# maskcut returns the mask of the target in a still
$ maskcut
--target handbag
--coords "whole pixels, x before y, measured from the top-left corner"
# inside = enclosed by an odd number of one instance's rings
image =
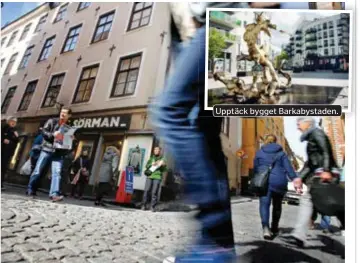
[[[31,175],[32,171],[31,162],[30,157],[24,164],[21,168],[20,170],[20,174],[22,175],[26,175],[27,176]]]
[[[277,154],[270,165],[266,167],[266,169],[259,171],[255,174],[251,180],[250,185],[250,189],[256,194],[260,196],[263,196],[267,194],[268,188],[268,183],[270,174],[279,156],[283,154],[282,152],[281,154]]]
[[[310,189],[310,193],[314,207],[320,213],[324,215],[331,216],[336,216],[345,211],[345,191],[344,187],[340,185],[336,182],[322,182],[319,177],[314,177]]]

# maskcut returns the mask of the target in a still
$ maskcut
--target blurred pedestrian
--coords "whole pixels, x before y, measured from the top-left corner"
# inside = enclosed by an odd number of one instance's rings
[[[165,160],[161,153],[161,149],[159,146],[155,146],[153,152],[153,154],[146,164],[146,169],[150,171],[146,181],[142,204],[142,210],[146,210],[148,201],[149,193],[151,193],[151,211],[155,213],[155,209],[158,199],[158,193],[161,186],[162,178],[163,173],[166,171],[166,165]]]
[[[331,217],[323,215],[321,215],[321,219],[320,226],[324,233],[331,233],[333,232],[331,226]],[[318,212],[314,207],[313,209],[313,213],[311,219],[310,225],[310,229],[313,230],[315,229],[315,223],[318,217]]]
[[[263,170],[267,170],[272,167],[269,177],[268,190],[266,195],[260,197],[260,213],[264,239],[271,239],[279,233],[279,225],[282,209],[282,202],[287,190],[289,179],[292,180],[296,189],[301,186],[301,180],[295,172],[285,152],[283,151],[282,146],[277,143],[276,135],[270,134],[265,137],[265,145],[260,148],[256,153],[254,161],[254,174],[258,173]],[[269,226],[270,208],[271,203],[273,207],[272,216],[271,231]]]
[[[311,219],[313,212],[313,202],[310,194],[311,186],[314,181],[314,178],[319,178],[324,182],[328,182],[334,180],[338,180],[339,172],[333,153],[330,141],[324,131],[316,126],[315,120],[311,117],[302,117],[297,119],[297,127],[302,133],[301,140],[302,142],[307,141],[307,146],[306,150],[307,154],[307,161],[300,173],[301,180],[308,186],[308,191],[304,192],[300,200],[299,214],[297,218],[297,222],[294,230],[291,235],[300,247],[306,245],[306,237],[309,227],[309,220]],[[345,227],[345,211],[337,216],[342,225],[343,230]]]
[[[4,185],[5,177],[8,167],[16,149],[17,145],[19,141],[19,135],[16,128],[17,122],[17,118],[13,117],[8,117],[7,120],[6,124],[1,127],[1,182],[1,189],[4,190]]]
[[[71,196],[73,197],[77,197],[80,199],[82,199],[85,187],[89,180],[90,173],[91,167],[89,156],[89,154],[87,150],[83,150],[80,156],[73,162],[72,166],[72,170],[74,173],[74,177],[72,178],[71,185],[72,186],[71,191]]]
[[[61,188],[60,186],[61,195],[65,196],[66,197],[69,193],[71,196],[72,187],[71,182],[73,178],[76,175],[72,174],[72,169],[73,163],[75,159],[76,153],[76,146],[74,146],[72,151],[67,154],[64,156],[62,168],[61,173]]]
[[[116,175],[118,170],[120,155],[120,153],[116,146],[109,146],[105,151],[100,168],[99,176],[96,183],[96,188],[97,186],[95,205],[105,206],[105,203],[103,201],[103,197],[111,192],[113,186],[116,182]]]
[[[33,172],[40,155],[42,147],[43,139],[42,131],[42,127],[40,127],[32,145],[31,151],[30,152],[31,170]]]

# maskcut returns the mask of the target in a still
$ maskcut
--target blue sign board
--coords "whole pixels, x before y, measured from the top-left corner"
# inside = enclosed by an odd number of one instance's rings
[[[133,167],[129,166],[127,166],[126,169],[125,187],[125,192],[131,194],[133,193],[133,183],[134,175],[134,171]]]

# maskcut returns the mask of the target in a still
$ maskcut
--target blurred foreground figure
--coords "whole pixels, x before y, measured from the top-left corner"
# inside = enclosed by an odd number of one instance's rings
[[[313,212],[313,201],[310,194],[311,188],[317,180],[321,180],[323,182],[330,182],[339,181],[339,172],[333,153],[329,139],[323,130],[317,127],[313,118],[309,117],[299,118],[297,122],[298,129],[302,132],[301,141],[308,141],[306,152],[307,151],[308,160],[299,174],[303,181],[308,187],[309,191],[307,191],[301,196],[298,221],[291,236],[297,243],[301,247],[306,245],[306,236],[309,229],[309,219],[311,219]],[[336,215],[342,225],[343,230],[345,227],[345,210]],[[333,193],[330,192],[323,196],[324,200],[329,198]]]
[[[172,42],[175,58],[174,68],[161,95],[151,107],[151,111],[154,128],[175,160],[183,175],[184,183],[184,195],[187,202],[197,206],[199,210],[196,219],[201,225],[202,235],[190,249],[189,254],[180,255],[176,257],[175,262],[235,262],[234,240],[231,216],[231,210],[228,181],[226,166],[220,138],[221,125],[222,119],[212,117],[212,112],[203,112],[204,106],[205,52],[206,34],[203,5],[208,3],[200,3],[193,8],[193,17],[197,17],[193,24],[198,29],[189,31],[182,27],[189,23],[188,12],[192,9],[184,6],[178,7],[186,3],[175,3],[170,5],[173,14],[172,19]],[[190,121],[194,111],[198,114],[195,122]],[[180,43],[180,39],[185,39],[190,38],[186,42]],[[232,6],[238,3],[228,3]],[[184,14],[179,14],[179,10]]]

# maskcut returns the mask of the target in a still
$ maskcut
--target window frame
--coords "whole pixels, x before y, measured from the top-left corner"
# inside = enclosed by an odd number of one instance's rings
[[[53,22],[53,24],[57,23],[63,20],[64,20],[66,14],[68,10],[69,3],[68,3],[61,5],[59,8],[55,18]],[[61,13],[62,16],[61,19],[58,19],[58,17]],[[65,10],[62,9],[65,8]]]
[[[108,39],[111,31],[112,29],[113,23],[115,18],[116,10],[112,10],[112,11],[107,12],[103,14],[100,16],[99,17],[95,27],[91,41],[91,44],[93,44],[104,41]],[[109,32],[106,38],[104,39],[99,38],[101,39],[94,41],[95,39],[96,33],[98,29],[100,26],[104,26],[110,23],[107,22],[102,25],[100,25],[100,23],[101,19],[107,16],[111,16],[109,15],[113,15],[113,18],[111,22],[111,25],[108,32]],[[102,34],[106,31],[104,31],[100,34]]]
[[[63,73],[59,73],[51,76],[51,78],[46,90],[45,95],[41,104],[41,108],[51,108],[55,106],[56,104],[56,100],[55,101],[54,105],[49,106],[45,106],[45,103],[48,97],[50,90],[51,87],[54,87],[50,85],[52,84],[54,78],[57,77],[63,76],[63,80],[60,87],[59,88],[56,98],[57,99],[59,95],[63,84],[66,76],[66,74],[64,71]]]
[[[48,14],[48,13],[44,15],[39,19],[37,26],[36,24],[36,27],[34,33],[41,32],[43,28],[42,29],[42,25],[46,23],[47,22]]]
[[[25,69],[28,65],[30,59],[32,55],[32,53],[34,49],[35,45],[32,45],[30,46],[26,49],[24,54],[20,62],[18,69]],[[26,65],[24,66],[22,66],[23,63],[26,56],[28,57],[28,60]],[[31,51],[29,55],[27,55],[27,53],[30,48],[31,50]]]
[[[80,75],[78,80],[76,89],[72,99],[72,104],[77,104],[86,103],[90,101],[96,82],[97,77],[99,72],[100,67],[100,63],[96,63],[82,68]],[[87,83],[86,88],[87,86],[89,81],[93,79],[94,81],[94,83],[91,89],[91,93],[89,99],[89,100],[87,100],[75,101],[82,81],[87,81]],[[97,67],[97,72],[95,77],[90,77],[86,79],[83,79],[84,72],[89,69],[91,70]],[[85,92],[84,93],[85,95]]]
[[[9,39],[7,44],[6,47],[6,48],[11,46],[14,42],[15,38],[16,38],[19,31],[20,30],[17,30],[15,31],[11,34],[10,39]]]
[[[136,4],[139,3],[149,3],[147,2],[134,2],[133,5],[130,17],[128,22],[127,31],[128,32],[139,29],[140,28],[148,26],[150,23],[151,18],[153,14],[153,12],[154,2],[150,2],[152,3],[151,6],[141,8],[140,10],[135,11]],[[143,13],[146,9],[150,9],[151,11],[150,10],[149,20],[147,24],[145,25],[140,25],[141,21],[143,17],[142,15]],[[132,28],[131,27],[132,21],[133,23],[133,18],[136,13],[140,13],[141,12],[140,20],[139,25],[138,27]]]
[[[79,2],[77,9],[77,12],[79,12],[83,10],[88,8],[88,6],[89,8],[92,2]],[[82,3],[88,3],[89,5],[82,8],[80,8]]]
[[[9,107],[12,101],[13,96],[14,97],[17,87],[18,86],[13,86],[9,88],[7,92],[3,101],[2,100],[1,110],[1,114],[6,114]],[[5,103],[8,99],[9,101],[7,105],[6,104],[6,109],[4,109]],[[10,98],[9,99],[10,91],[13,90],[13,92]]]
[[[27,111],[31,103],[31,101],[37,87],[38,81],[38,79],[30,81],[29,81],[27,85],[23,94],[22,98],[18,107],[18,111],[25,112],[23,111]],[[27,107],[24,109],[21,107],[24,106],[25,98],[25,96],[29,94],[30,93],[31,95]],[[28,90],[28,89],[31,84],[34,84],[35,82],[35,85],[32,92],[31,93],[26,91]]]
[[[25,39],[27,39],[25,38],[29,35],[28,34],[30,31],[32,24],[33,23],[28,23],[25,27],[20,36],[19,41],[21,41]]]
[[[50,54],[45,59],[41,59],[41,58],[46,47],[46,43],[50,40],[54,40],[52,43],[50,51],[51,54],[52,47],[54,46],[55,39],[56,39],[56,35],[54,35],[50,37],[45,40],[45,43],[44,43],[38,58],[37,62],[39,62],[47,60],[50,55]]]
[[[4,71],[3,75],[8,75],[11,71],[17,58],[18,54],[18,52],[17,52],[13,54],[10,58]],[[12,64],[10,69],[8,69],[10,64],[10,63],[14,63]]]
[[[138,52],[133,54],[125,56],[120,57],[116,70],[110,95],[110,98],[118,98],[131,96],[135,94],[137,87],[140,74],[140,70],[143,62],[143,52]],[[117,81],[119,74],[126,72],[128,73],[132,70],[136,69],[138,70],[134,91],[133,93],[126,94],[125,91],[128,80],[129,74],[127,74],[125,84],[124,92],[120,95],[114,95],[116,89]],[[122,62],[128,59],[132,59],[139,56],[140,56],[140,64],[138,68],[130,68],[126,70],[120,70]],[[131,65],[131,60],[130,63]]]
[[[79,40],[80,36],[80,32],[82,28],[83,24],[82,23],[74,26],[73,26],[69,29],[67,34],[65,40],[61,49],[61,54],[67,53],[69,52],[73,52],[75,50]],[[70,32],[75,29],[78,29],[76,28],[80,28],[79,32],[78,34],[71,37],[72,38],[74,38],[76,35],[78,38],[78,39],[75,45],[74,49],[65,51],[64,49],[65,49],[67,41],[68,41],[70,36]]]

